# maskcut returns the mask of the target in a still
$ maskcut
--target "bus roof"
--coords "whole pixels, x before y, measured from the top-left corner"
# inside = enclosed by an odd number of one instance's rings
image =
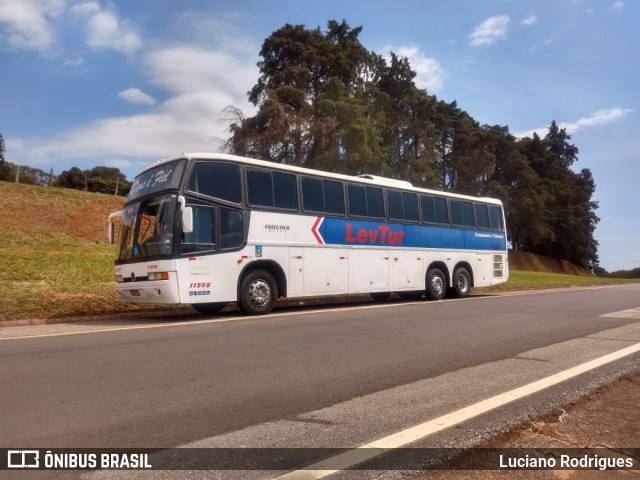
[[[157,166],[180,159],[220,160],[266,168],[287,171],[293,173],[312,175],[367,185],[374,185],[378,187],[392,187],[416,192],[462,199],[486,202],[503,205],[500,200],[488,197],[478,197],[416,187],[409,182],[385,177],[381,177],[367,174],[356,176],[335,173],[261,160],[221,153],[201,152],[187,152],[176,156],[156,161],[141,171],[139,175]]]

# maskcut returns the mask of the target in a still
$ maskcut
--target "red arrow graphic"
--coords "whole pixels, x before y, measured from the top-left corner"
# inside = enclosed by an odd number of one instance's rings
[[[323,244],[325,243],[319,231],[319,229],[324,219],[324,217],[317,217],[317,218],[311,229],[312,232],[319,244]]]

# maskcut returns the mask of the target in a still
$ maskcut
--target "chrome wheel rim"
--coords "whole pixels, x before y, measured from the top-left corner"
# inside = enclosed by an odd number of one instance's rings
[[[443,279],[439,276],[436,275],[432,277],[431,282],[431,289],[434,294],[439,295],[444,291],[444,283]]]
[[[271,295],[271,288],[268,282],[262,279],[258,279],[252,283],[249,287],[249,297],[252,304],[259,307],[266,305],[270,301]]]
[[[457,284],[458,290],[459,292],[464,294],[468,291],[469,287],[469,283],[467,277],[463,274],[459,274],[457,278]]]

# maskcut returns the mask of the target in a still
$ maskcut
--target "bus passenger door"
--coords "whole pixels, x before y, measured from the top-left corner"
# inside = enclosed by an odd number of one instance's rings
[[[287,286],[288,296],[293,296],[304,293],[304,248],[300,247],[291,247],[290,250],[289,273],[289,277]]]

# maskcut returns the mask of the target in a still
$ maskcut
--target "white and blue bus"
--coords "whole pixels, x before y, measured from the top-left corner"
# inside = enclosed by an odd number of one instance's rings
[[[473,287],[499,284],[508,280],[506,231],[502,203],[497,199],[472,197],[417,188],[407,182],[372,176],[347,176],[223,154],[192,153],[154,163],[136,177],[122,211],[109,215],[109,235],[113,242],[115,217],[121,217],[119,254],[115,262],[116,290],[123,302],[189,304],[200,312],[213,313],[232,301],[249,314],[269,313],[279,297],[296,297],[367,293],[377,300],[387,299],[393,291],[404,298],[442,299],[447,292],[465,298]]]

